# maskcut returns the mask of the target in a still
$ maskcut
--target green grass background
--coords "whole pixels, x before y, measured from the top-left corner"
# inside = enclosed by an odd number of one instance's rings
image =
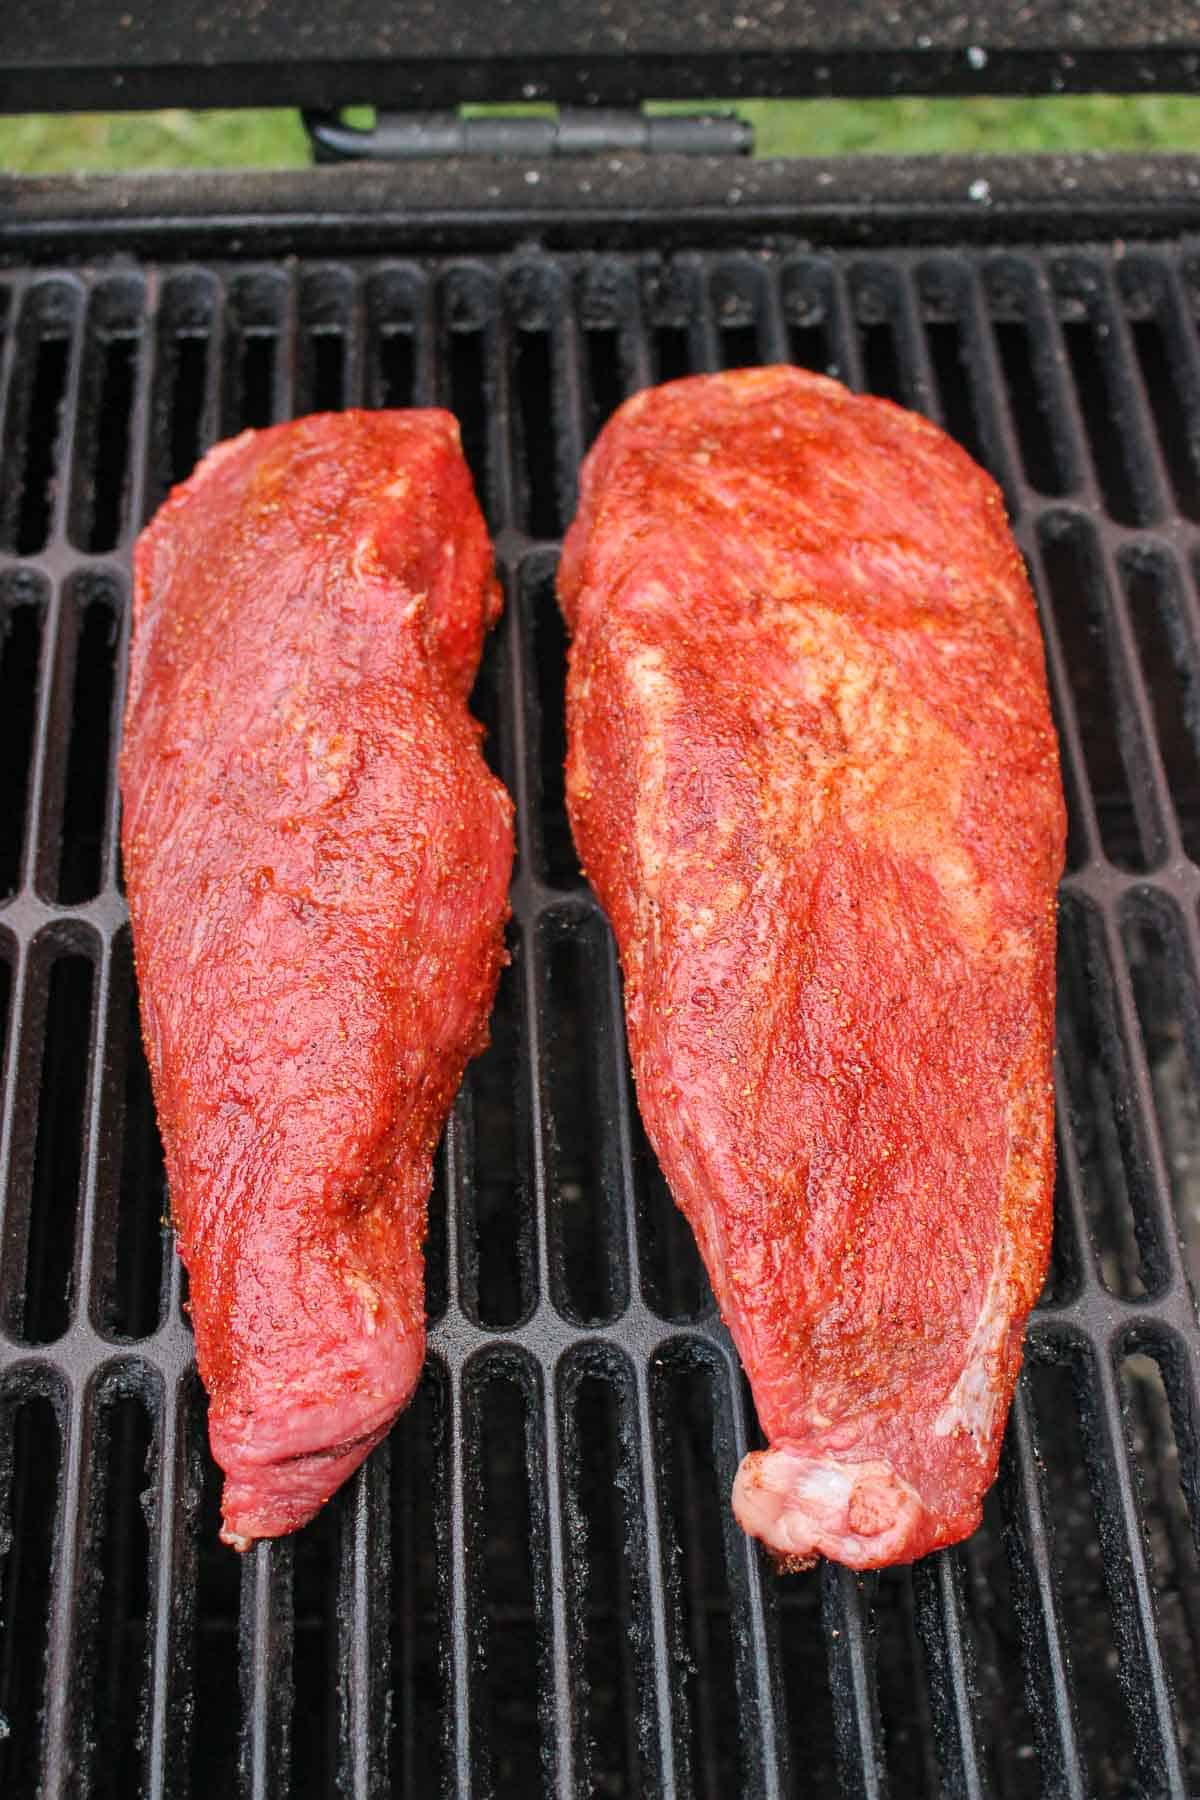
[[[758,154],[771,156],[851,153],[987,153],[1100,149],[1133,151],[1200,150],[1200,96],[1088,96],[1027,99],[940,99],[771,101],[743,103],[736,109],[755,124]],[[297,112],[278,110],[192,112],[173,110],[144,114],[30,115],[0,119],[0,172],[61,173],[109,169],[201,167],[290,167],[308,162],[307,140]],[[362,121],[366,108],[349,115]]]

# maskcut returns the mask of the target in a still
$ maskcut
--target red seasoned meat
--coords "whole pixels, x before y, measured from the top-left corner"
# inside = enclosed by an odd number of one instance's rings
[[[802,371],[779,368],[698,377],[638,395],[610,422],[588,460],[559,578],[570,631],[568,805],[580,856],[615,929],[624,969],[629,1036],[642,1116],[667,1179],[692,1227],[749,1378],[769,1448],[746,1457],[733,1490],[738,1520],[793,1567],[821,1553],[858,1568],[908,1560],[971,1532],[994,1474],[1026,1317],[1043,1279],[1051,1227],[1054,905],[1065,840],[1063,802],[1034,603],[993,482],[931,422]]]
[[[423,1242],[433,1149],[468,1059],[481,1048],[501,963],[512,852],[511,802],[485,766],[467,700],[485,632],[501,606],[486,532],[450,415],[432,411],[324,414],[220,444],[166,503],[137,543],[132,662],[122,758],[123,848],[146,1040],[180,1251],[190,1273],[190,1305],[215,1457],[225,1471],[223,1538],[238,1548],[303,1524],[366,1456],[410,1397],[424,1357]]]

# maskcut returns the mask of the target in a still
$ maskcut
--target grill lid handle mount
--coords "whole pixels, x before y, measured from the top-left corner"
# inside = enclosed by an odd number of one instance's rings
[[[374,127],[364,128],[346,124],[337,113],[307,110],[303,116],[317,162],[367,159],[393,162],[452,156],[527,159],[625,153],[690,155],[750,155],[754,144],[753,126],[727,111],[654,115],[632,108],[562,107],[554,115],[492,114],[464,117],[452,110],[403,112],[379,111]]]

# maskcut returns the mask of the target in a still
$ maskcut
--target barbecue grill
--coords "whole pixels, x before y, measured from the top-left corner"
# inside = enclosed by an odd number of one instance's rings
[[[776,164],[747,161],[728,121],[651,132],[625,109],[646,95],[1197,87],[1200,22],[1191,6],[992,6],[986,20],[945,5],[717,8],[691,21],[615,0],[579,27],[550,7],[435,5],[135,9],[62,1],[0,20],[0,105],[305,104],[323,153],[397,157],[270,177],[0,182],[0,1791],[6,1796],[706,1796],[1183,1796],[1200,1788],[1200,1338],[1191,1276],[1200,1268],[1200,246],[1200,164],[1183,158]],[[1062,902],[1056,1246],[984,1526],[965,1546],[865,1579],[834,1567],[782,1581],[730,1520],[728,1489],[757,1428],[736,1360],[638,1121],[625,1057],[618,971],[606,925],[579,875],[563,810],[563,635],[552,593],[556,554],[586,444],[626,392],[682,372],[781,359],[828,372],[938,417],[1001,481],[1040,601],[1072,818]],[[439,1152],[429,1240],[430,1360],[414,1405],[350,1485],[305,1532],[238,1558],[217,1544],[217,1497],[140,1041],[117,847],[114,760],[123,688],[131,542],[147,515],[215,437],[316,408],[437,403],[454,409],[494,535],[508,603],[474,700],[519,813],[511,950],[488,1053],[472,1067]],[[583,109],[530,148],[529,123],[491,131],[488,156],[425,157],[461,139],[453,102],[547,97]],[[330,114],[362,98],[392,109],[365,144]]]

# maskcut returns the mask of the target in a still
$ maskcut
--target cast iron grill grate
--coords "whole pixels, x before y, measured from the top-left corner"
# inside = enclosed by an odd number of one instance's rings
[[[732,1795],[1182,1795],[1200,1785],[1200,1339],[1190,1281],[1200,1237],[1200,256],[1136,247],[1096,251],[600,255],[13,272],[0,279],[0,895],[3,1110],[0,1140],[0,1789],[6,1795]],[[563,813],[562,631],[553,602],[554,561],[583,449],[623,393],[686,370],[779,359],[827,370],[938,415],[1001,479],[1042,603],[1073,821],[1062,908],[1060,1176],[1055,1260],[983,1529],[967,1546],[873,1579],[835,1569],[779,1583],[732,1524],[725,1499],[754,1418],[692,1247],[644,1141],[630,1095],[612,943],[578,873]],[[472,1068],[439,1156],[429,1250],[430,1360],[419,1395],[389,1441],[309,1531],[240,1560],[215,1545],[216,1499],[135,1015],[113,788],[133,534],[217,435],[321,406],[453,405],[497,542],[509,605],[475,698],[520,818],[512,949],[487,1054]]]

